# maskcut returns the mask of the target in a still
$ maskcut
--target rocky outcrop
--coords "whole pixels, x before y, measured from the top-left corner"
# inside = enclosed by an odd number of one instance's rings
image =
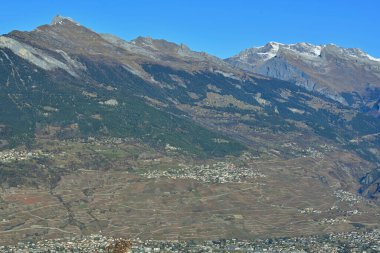
[[[78,25],[80,25],[79,23],[75,22],[72,18],[68,17],[65,17],[58,15],[54,17],[51,23],[51,25],[59,25],[64,23],[65,22],[69,22],[74,23]]]
[[[15,54],[20,57],[37,66],[45,70],[63,69],[72,76],[77,76],[75,69],[84,69],[84,66],[78,62],[70,58],[65,52],[56,50],[63,57],[63,61],[57,59],[53,57],[47,53],[39,49],[18,41],[14,39],[2,36],[0,38],[0,48],[7,48],[11,50]],[[5,52],[2,53],[6,56]]]
[[[368,197],[372,199],[379,199],[380,197],[380,168],[377,168],[368,173],[360,179],[360,184],[362,185],[359,190],[359,193],[366,197]]]

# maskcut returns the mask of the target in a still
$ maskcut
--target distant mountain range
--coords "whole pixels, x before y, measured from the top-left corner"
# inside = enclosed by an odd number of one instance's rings
[[[345,105],[356,107],[354,108],[364,107],[378,111],[378,97],[380,85],[380,59],[375,58],[356,48],[344,48],[331,44],[318,46],[306,43],[300,43],[288,45],[274,42],[270,42],[264,46],[244,50],[238,54],[225,60],[230,64],[244,70],[283,80],[289,81],[301,86],[309,90],[318,92]]]

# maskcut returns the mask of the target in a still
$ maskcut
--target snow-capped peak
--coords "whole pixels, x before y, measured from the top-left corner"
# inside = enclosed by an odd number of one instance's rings
[[[278,48],[283,45],[284,45],[284,44],[276,42],[270,41],[272,42],[269,42],[265,45],[261,47],[267,47]]]
[[[368,59],[373,61],[380,62],[380,59],[378,58],[373,57],[367,54],[365,54]]]
[[[284,44],[276,42],[270,42],[263,46],[250,48],[243,51],[235,57],[239,58],[244,61],[245,60],[249,60],[261,62],[266,61],[278,55],[279,51],[284,51],[282,50],[291,51],[293,54],[302,55],[309,58],[319,57],[321,53],[323,46],[316,46],[312,44],[303,42],[294,44]]]
[[[310,43],[303,42],[291,44],[284,44],[272,41],[262,46],[254,47],[244,50],[237,55],[229,59],[234,60],[244,64],[248,63],[254,66],[257,66],[277,56],[280,56],[284,54],[294,56],[300,59],[303,59],[307,61],[318,62],[323,60],[321,57],[322,51],[332,53],[337,55],[337,57],[344,59],[351,59],[356,61],[379,64],[380,63],[380,59],[372,56],[357,48],[345,48],[332,44],[314,45]]]
[[[355,48],[349,48],[345,50],[347,54],[354,58],[362,58],[367,59],[373,61],[380,62],[380,59],[373,57],[359,49]]]
[[[303,42],[299,43],[293,44],[287,46],[288,49],[293,50],[296,52],[303,54],[305,54],[311,56],[319,56],[323,47],[322,46],[318,46],[308,43]]]

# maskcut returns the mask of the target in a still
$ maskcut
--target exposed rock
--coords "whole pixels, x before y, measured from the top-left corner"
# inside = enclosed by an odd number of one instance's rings
[[[371,198],[376,199],[380,197],[380,168],[376,168],[370,172],[360,179],[361,187],[358,192],[364,196]]]
[[[7,48],[20,57],[41,68],[45,70],[51,70],[59,68],[64,70],[73,76],[77,76],[75,69],[79,67],[84,68],[80,64],[71,59],[67,54],[63,53],[65,59],[69,60],[69,64],[63,62],[49,55],[41,50],[28,45],[11,38],[3,36],[0,36],[0,48]]]
[[[356,48],[343,48],[332,44],[318,46],[306,43],[300,43],[288,45],[274,42],[270,42],[264,46],[247,49],[236,55],[230,58],[226,59],[226,61],[238,68],[263,75],[283,80],[290,81],[311,91],[319,92],[327,97],[343,104],[358,107],[372,103],[373,99],[368,96],[368,91],[365,84],[370,83],[372,87],[380,88],[380,59],[377,59]]]
[[[58,15],[54,17],[51,23],[51,25],[59,25],[64,23],[65,22],[69,22],[73,23],[77,25],[81,25],[75,21],[71,18],[69,17],[65,17]]]

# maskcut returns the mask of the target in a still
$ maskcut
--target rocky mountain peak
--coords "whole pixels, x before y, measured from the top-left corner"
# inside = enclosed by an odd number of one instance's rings
[[[267,57],[264,57],[265,60],[272,58],[278,54],[289,50],[296,54],[305,54],[311,56],[319,56],[321,52],[321,50],[323,46],[317,46],[309,43],[303,42],[292,44],[284,44],[276,42],[270,42],[265,45],[260,47],[255,47],[251,49],[249,49],[252,55],[257,54],[261,55],[266,54]]]
[[[271,49],[271,48],[273,49],[277,49],[284,44],[276,42],[270,41],[272,42],[270,42],[263,46],[264,48]],[[260,48],[259,46],[258,48]]]
[[[146,37],[140,36],[130,42],[133,44],[139,44],[152,45],[153,43],[153,38],[152,38],[149,36]]]
[[[371,56],[360,49],[356,48],[344,48],[333,44],[315,45],[309,43],[303,42],[292,44],[284,44],[273,42],[269,42],[265,46],[249,48],[230,58],[226,59],[226,61],[236,67],[255,73],[270,77],[292,82],[307,89],[319,92],[331,98],[344,104],[360,104],[361,100],[350,99],[350,103],[345,98],[349,93],[356,92],[362,96],[366,96],[365,83],[372,83],[376,89],[380,88],[380,59]]]
[[[69,17],[65,17],[60,15],[56,15],[53,19],[51,23],[51,25],[61,25],[68,22],[73,23],[77,25],[81,25],[79,23],[75,21],[71,18]]]

